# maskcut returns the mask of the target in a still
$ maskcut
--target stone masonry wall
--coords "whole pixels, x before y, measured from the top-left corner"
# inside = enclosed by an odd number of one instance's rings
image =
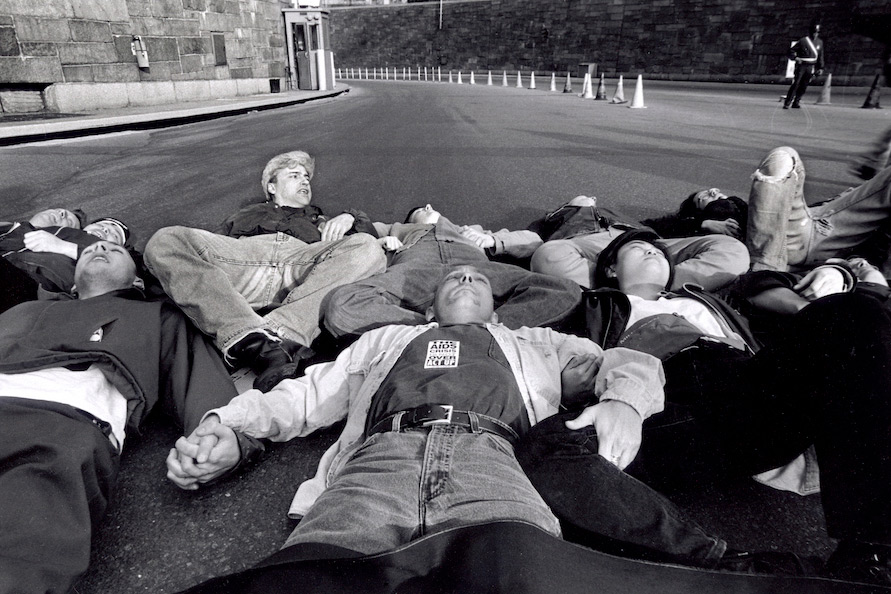
[[[285,76],[286,62],[282,9],[292,4],[284,0],[0,0],[0,89],[42,88],[54,83],[121,83],[259,78],[280,78]],[[149,70],[139,69],[130,45],[134,35],[141,36],[148,47]],[[227,63],[218,66],[213,43],[213,34],[223,34]]]
[[[783,80],[789,43],[806,34],[812,18],[821,17],[827,60],[827,72],[833,73],[833,84],[870,84],[879,67],[883,44],[854,32],[856,24],[891,17],[891,0],[461,0],[442,3],[442,28],[440,28],[440,2],[428,2],[367,6],[330,6],[333,47],[337,67],[394,67],[439,66],[445,69],[568,71],[577,74],[580,64],[594,62],[605,74],[643,74],[650,78],[683,80],[773,82]]]

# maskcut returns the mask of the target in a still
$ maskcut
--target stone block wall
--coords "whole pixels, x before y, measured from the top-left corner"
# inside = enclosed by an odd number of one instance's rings
[[[833,73],[833,84],[870,84],[879,67],[883,43],[856,32],[859,23],[886,18],[885,30],[891,31],[891,0],[547,0],[453,0],[383,5],[329,5],[333,47],[338,67],[374,67],[439,66],[446,69],[569,71],[576,75],[580,64],[597,62],[599,71],[609,74],[643,74],[650,78],[680,80],[772,82],[783,81],[789,42],[804,36],[813,17],[821,18],[829,73]]]
[[[287,69],[282,10],[291,6],[290,0],[0,0],[0,92],[43,92],[49,85],[68,83],[94,84],[284,78]],[[131,45],[134,36],[140,36],[148,49],[149,69],[139,69]],[[221,65],[214,50],[213,35],[223,35],[226,59]]]

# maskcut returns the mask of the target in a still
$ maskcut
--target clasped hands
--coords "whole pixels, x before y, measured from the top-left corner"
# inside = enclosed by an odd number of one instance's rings
[[[242,458],[237,438],[233,429],[220,423],[218,415],[210,414],[189,436],[180,437],[170,451],[166,460],[167,470],[167,478],[179,487],[186,490],[197,490],[200,485],[218,478],[236,466]]]

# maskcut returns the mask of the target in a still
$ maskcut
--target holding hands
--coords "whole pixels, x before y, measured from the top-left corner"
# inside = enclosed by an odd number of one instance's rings
[[[171,449],[166,461],[168,470],[167,477],[179,487],[186,490],[196,490],[199,486],[221,476],[236,466],[242,457],[237,437],[233,429],[220,423],[217,415],[210,415],[187,437],[180,437],[175,444],[175,448]]]
[[[470,241],[480,248],[485,249],[494,247],[495,243],[495,239],[492,235],[475,230],[463,225],[461,229],[462,236]]]

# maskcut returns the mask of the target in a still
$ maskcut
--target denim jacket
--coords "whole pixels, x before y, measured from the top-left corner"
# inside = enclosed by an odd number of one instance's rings
[[[316,476],[299,486],[289,511],[291,518],[303,516],[364,440],[366,418],[373,397],[404,349],[413,339],[436,325],[432,323],[418,326],[387,326],[363,334],[358,341],[341,353],[335,361],[309,367],[304,377],[282,381],[268,393],[251,390],[235,398],[227,406],[210,412],[218,415],[222,423],[252,437],[283,441],[308,434],[346,418],[345,426],[337,441],[323,454]],[[596,398],[619,400],[632,406],[644,419],[662,410],[664,401],[664,374],[659,360],[643,353],[618,348],[605,351],[587,339],[558,333],[544,328],[521,328],[513,331],[500,324],[486,324],[487,328],[504,352],[516,379],[531,425],[557,413],[561,398],[561,371],[574,356],[591,353],[601,359],[594,390]]]

